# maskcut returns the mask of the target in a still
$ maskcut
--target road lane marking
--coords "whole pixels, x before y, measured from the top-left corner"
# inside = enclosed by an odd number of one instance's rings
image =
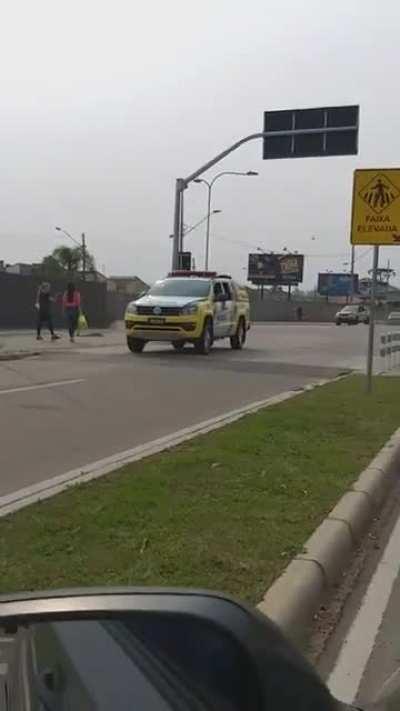
[[[399,573],[400,527],[400,517],[392,533],[386,548],[367,589],[357,615],[354,619],[347,635],[344,640],[334,667],[328,681],[328,686],[335,697],[350,704],[354,702],[366,667],[373,650],[376,638],[392,592],[393,586]]]
[[[39,482],[6,495],[0,497],[0,517],[5,516],[29,505],[51,497],[63,491],[72,485],[89,481],[101,477],[126,465],[169,449],[194,438],[225,426],[259,410],[285,401],[320,386],[343,379],[346,375],[340,375],[335,378],[321,380],[312,382],[299,389],[287,391],[260,401],[254,402],[183,429],[97,461],[84,464],[78,468]]]
[[[59,387],[67,385],[78,384],[86,381],[83,379],[73,379],[71,380],[66,380],[47,383],[37,384],[39,385],[25,386],[0,390],[0,396],[3,395],[24,392],[32,391],[42,389]]]

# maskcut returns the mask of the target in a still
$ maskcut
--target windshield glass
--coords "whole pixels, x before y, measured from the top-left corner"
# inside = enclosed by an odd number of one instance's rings
[[[205,297],[209,294],[210,288],[210,281],[202,279],[178,278],[171,279],[168,279],[157,282],[150,290],[148,294],[152,296],[167,296],[190,297]]]

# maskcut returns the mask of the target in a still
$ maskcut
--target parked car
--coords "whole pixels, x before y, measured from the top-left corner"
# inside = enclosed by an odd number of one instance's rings
[[[361,323],[369,324],[370,318],[370,314],[368,308],[363,305],[347,305],[335,314],[335,322],[338,326],[342,324],[355,325]]]

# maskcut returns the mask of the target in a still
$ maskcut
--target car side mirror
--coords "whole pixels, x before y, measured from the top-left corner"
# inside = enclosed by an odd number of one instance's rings
[[[179,590],[109,589],[77,591],[0,598],[0,637],[13,643],[13,654],[6,673],[7,696],[10,708],[92,708],[128,710],[134,708],[152,711],[193,711],[286,711],[293,708],[337,711],[337,703],[311,666],[284,637],[277,627],[261,614],[235,600],[215,593]]]

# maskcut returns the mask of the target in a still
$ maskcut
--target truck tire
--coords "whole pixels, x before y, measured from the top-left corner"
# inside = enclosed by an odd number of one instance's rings
[[[127,344],[130,351],[134,353],[141,353],[146,345],[146,341],[143,340],[130,337],[127,337]]]
[[[212,321],[209,319],[207,319],[204,325],[202,334],[199,339],[195,340],[195,348],[196,352],[204,355],[208,355],[211,349],[213,341],[213,330]]]
[[[241,350],[246,342],[246,334],[247,336],[245,320],[242,318],[240,318],[235,335],[230,338],[231,348],[235,350]]]

